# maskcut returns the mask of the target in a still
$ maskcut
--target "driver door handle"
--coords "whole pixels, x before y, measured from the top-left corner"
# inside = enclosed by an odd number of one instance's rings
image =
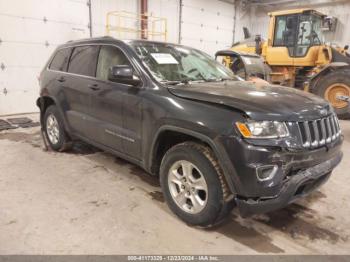
[[[99,88],[98,84],[92,84],[88,85],[89,88],[95,91],[100,90],[100,86]]]

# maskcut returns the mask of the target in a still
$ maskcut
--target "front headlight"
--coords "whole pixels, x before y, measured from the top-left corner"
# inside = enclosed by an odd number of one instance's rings
[[[237,122],[236,121],[236,125],[241,134],[246,138],[266,139],[273,138],[280,138],[289,136],[289,132],[287,127],[285,123],[284,122],[270,121],[250,121],[245,123]]]

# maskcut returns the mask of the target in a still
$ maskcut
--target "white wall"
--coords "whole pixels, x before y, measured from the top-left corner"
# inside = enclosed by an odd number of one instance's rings
[[[0,0],[0,110],[0,115],[37,111],[35,103],[39,90],[37,78],[40,71],[56,46],[69,40],[89,37],[89,10],[86,0]],[[181,24],[181,35],[179,39],[179,30],[180,0],[149,0],[149,13],[155,16],[166,17],[168,21],[168,41],[191,46],[202,50],[212,55],[218,50],[230,47],[233,39],[234,21],[235,12],[233,3],[228,3],[228,0],[183,0]],[[281,4],[265,6],[258,5],[251,7],[243,0],[236,0],[236,13],[235,40],[243,39],[242,26],[247,26],[251,29],[252,35],[259,34],[266,37],[268,25],[267,12],[280,9],[303,7],[309,6],[320,11],[339,18],[337,32],[328,34],[327,41],[338,42],[342,45],[350,43],[350,34],[348,33],[350,1],[334,0],[295,1],[286,5]],[[106,13],[110,11],[127,11],[135,13],[139,13],[139,0],[92,0],[92,22],[93,36],[100,36],[105,35]],[[119,38],[138,38],[135,34],[124,34]],[[1,69],[2,63],[5,67]],[[274,2],[270,0],[265,2]]]
[[[148,4],[149,4],[148,8],[149,14],[153,15],[154,16],[163,17],[167,18],[167,27],[168,33],[167,42],[176,43],[178,43],[179,37],[179,15],[180,9],[179,0],[148,0]],[[160,39],[156,37],[155,40],[163,40],[161,39]]]
[[[55,48],[60,44],[71,40],[89,37],[89,9],[86,0],[0,0],[0,115],[39,111],[34,102],[39,94],[38,75]],[[135,13],[139,13],[139,0],[92,0],[92,30],[93,36],[101,36],[106,35],[106,14],[110,11],[125,11]],[[168,42],[178,42],[179,34],[179,0],[149,0],[149,13],[155,16],[167,17],[168,21]],[[138,38],[138,34],[130,33],[123,33],[116,36],[122,39]],[[129,22],[128,26],[138,26],[133,22]],[[1,65],[5,66],[1,70]]]
[[[137,13],[139,9],[139,0],[130,0],[126,1],[120,0],[91,0],[92,4],[92,29],[94,37],[98,36],[102,36],[106,35],[106,16],[108,12],[115,11],[124,11],[133,13]],[[119,33],[112,36],[122,39],[129,39],[136,38],[138,35],[131,33]],[[136,27],[137,25],[134,20],[127,20],[125,26],[132,27]]]
[[[138,0],[131,0],[127,1],[121,0],[92,0],[92,9],[93,31],[93,36],[102,36],[106,35],[106,13],[112,11],[124,11],[134,13],[139,13],[140,9],[139,5],[140,1]],[[148,0],[148,14],[158,17],[163,17],[167,18],[167,25],[168,33],[167,42],[178,42],[179,6],[179,0]],[[139,33],[112,32],[111,35],[120,39],[134,39],[140,37]],[[124,26],[136,28],[140,29],[140,23],[133,19],[122,19],[121,22]],[[152,40],[164,41],[164,38],[156,36]],[[159,30],[161,28],[155,28]]]
[[[181,44],[192,46],[202,50],[213,56],[217,50],[231,47],[233,36],[234,14],[234,5],[232,4],[216,0],[183,0],[182,14],[181,39]]]
[[[37,77],[49,57],[57,45],[72,39],[85,38],[89,36],[89,30],[88,25],[89,19],[88,7],[85,0],[10,0],[0,0],[0,111],[0,115],[27,112],[33,112],[38,110],[35,105],[35,101],[39,94],[39,89]],[[5,66],[1,70],[1,64]]]

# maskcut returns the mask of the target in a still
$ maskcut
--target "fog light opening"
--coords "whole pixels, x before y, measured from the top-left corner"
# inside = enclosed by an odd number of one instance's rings
[[[257,179],[260,181],[267,181],[272,179],[275,175],[277,173],[278,167],[277,165],[264,165],[266,166],[261,166],[256,169]]]

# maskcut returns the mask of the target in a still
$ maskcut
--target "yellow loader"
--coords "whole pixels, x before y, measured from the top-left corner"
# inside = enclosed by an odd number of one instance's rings
[[[222,62],[237,74],[248,80],[252,77],[260,77],[271,83],[301,89],[318,95],[329,101],[333,106],[339,117],[344,118],[350,118],[350,108],[347,101],[338,97],[350,97],[350,57],[347,52],[348,46],[341,48],[325,44],[324,39],[324,34],[325,26],[331,27],[333,22],[325,15],[313,9],[295,9],[291,10],[274,12],[269,13],[270,19],[268,34],[268,39],[264,40],[258,35],[252,38],[249,34],[248,30],[244,27],[245,40],[233,44],[231,50],[222,50],[217,52],[216,56],[223,56]]]

